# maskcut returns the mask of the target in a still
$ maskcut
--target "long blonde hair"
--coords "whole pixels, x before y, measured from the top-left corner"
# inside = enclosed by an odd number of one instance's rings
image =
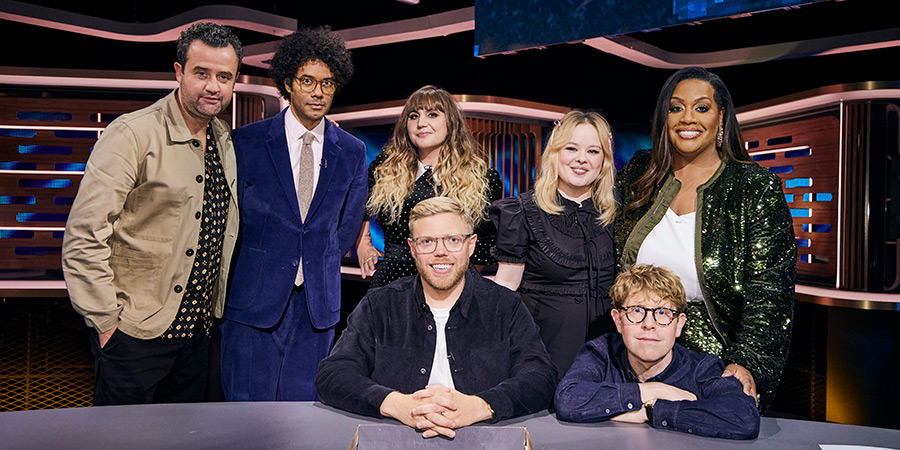
[[[593,125],[599,135],[603,152],[603,164],[598,178],[591,184],[591,197],[598,212],[598,221],[605,225],[612,223],[616,212],[613,190],[614,174],[614,166],[611,128],[605,119],[596,112],[573,110],[564,115],[552,132],[548,141],[547,147],[542,156],[540,173],[535,183],[535,201],[542,210],[549,214],[560,214],[564,208],[558,203],[558,163],[559,153],[571,140],[578,125],[583,124]]]
[[[483,152],[471,133],[455,100],[446,90],[428,85],[419,89],[410,96],[396,122],[392,138],[382,150],[387,156],[385,160],[375,171],[375,183],[366,206],[368,213],[375,216],[383,212],[387,214],[391,224],[399,220],[404,202],[413,190],[417,169],[418,151],[411,141],[407,129],[407,121],[410,113],[419,110],[437,110],[444,113],[447,123],[448,134],[440,150],[440,160],[434,168],[432,180],[437,180],[440,184],[434,187],[437,195],[453,198],[462,205],[464,213],[476,224],[483,220],[488,202],[488,183],[486,177],[488,167],[482,156]]]

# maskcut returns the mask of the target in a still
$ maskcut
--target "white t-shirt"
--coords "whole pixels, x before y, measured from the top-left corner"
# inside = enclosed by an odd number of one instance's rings
[[[440,308],[429,307],[434,317],[436,329],[436,342],[431,374],[427,385],[438,384],[451,388],[455,388],[453,382],[449,361],[445,331],[446,326],[452,307]]]
[[[642,243],[637,256],[636,263],[669,268],[681,279],[688,301],[704,300],[700,286],[695,261],[696,212],[689,213],[679,216],[673,210],[668,209],[664,217],[651,231]]]

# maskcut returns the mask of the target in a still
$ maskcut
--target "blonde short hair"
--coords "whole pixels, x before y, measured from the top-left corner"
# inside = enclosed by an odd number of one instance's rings
[[[415,222],[420,219],[443,213],[452,213],[461,218],[468,228],[470,233],[474,230],[474,219],[469,215],[464,213],[463,205],[456,199],[449,197],[433,197],[422,201],[415,205],[410,213],[409,224],[410,234]]]
[[[627,299],[635,293],[652,294],[663,300],[670,300],[677,311],[682,312],[686,309],[686,295],[680,278],[667,268],[654,266],[649,264],[637,264],[627,268],[626,270],[619,274],[610,290],[610,294],[614,307],[619,308],[623,307]]]

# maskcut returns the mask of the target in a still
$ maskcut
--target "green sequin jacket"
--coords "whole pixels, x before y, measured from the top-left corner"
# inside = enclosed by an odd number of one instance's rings
[[[705,308],[697,308],[696,320],[703,322],[691,336],[684,332],[681,339],[686,346],[718,355],[726,361],[742,365],[753,374],[763,409],[770,401],[788,355],[791,333],[797,251],[791,216],[784,197],[780,178],[754,163],[723,162],[711,178],[697,189],[696,209],[697,217],[695,260]],[[625,191],[649,166],[650,150],[637,152],[617,175],[616,191],[619,208],[615,228],[615,241],[618,271],[634,263],[643,240],[662,218],[681,186],[671,170],[648,203],[622,217],[624,206],[634,199]]]

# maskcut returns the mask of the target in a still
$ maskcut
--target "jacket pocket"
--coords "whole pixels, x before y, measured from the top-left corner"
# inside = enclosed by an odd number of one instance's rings
[[[161,290],[163,265],[162,259],[151,255],[131,250],[117,249],[116,254],[111,255],[109,262],[114,274],[113,283],[117,292],[118,301],[124,305],[122,316],[129,318],[131,322],[141,321],[161,310],[166,296]]]
[[[120,218],[121,222],[120,230],[124,233],[138,239],[159,242],[171,242],[180,228],[183,205],[185,201],[185,197],[183,193],[158,189],[154,190],[146,189],[134,193],[133,202],[128,203]]]

